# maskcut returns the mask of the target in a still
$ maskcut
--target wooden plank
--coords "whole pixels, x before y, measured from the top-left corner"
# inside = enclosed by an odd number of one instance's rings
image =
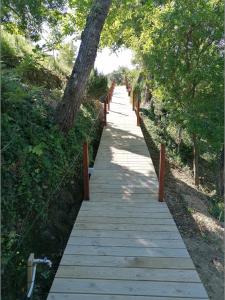
[[[122,203],[115,203],[111,202],[110,204],[110,208],[120,209],[121,208],[134,208],[134,210],[136,210],[135,208],[139,209],[143,209],[147,208],[147,209],[164,208],[168,209],[166,203],[160,203],[156,202],[152,203],[148,202],[145,204],[142,203],[142,205],[138,204],[137,202],[133,204],[131,203],[124,204]],[[94,202],[83,202],[82,205],[82,209],[97,208],[108,208],[109,203],[107,202],[100,202],[102,203]]]
[[[140,214],[147,216],[148,213],[169,213],[169,211],[167,207],[160,207],[141,208],[143,207],[137,208],[138,207],[133,208],[129,206],[125,207],[115,206],[111,208],[110,207],[110,212],[115,214],[113,215],[116,216],[117,216],[117,212],[120,213],[125,212],[123,213],[130,214],[134,213],[134,216]],[[99,212],[99,207],[97,206],[98,207],[93,206],[92,208],[91,206],[88,208],[83,208],[82,206],[80,213],[91,212]],[[102,216],[109,212],[109,207],[105,207],[101,209],[101,214]]]
[[[101,166],[102,165],[94,165],[94,169],[97,170],[105,170],[105,171],[109,169],[114,170],[118,172],[123,172],[124,170],[124,169],[128,171],[132,171],[134,177],[136,173],[149,172],[153,171],[152,170],[152,168],[148,166],[137,166],[139,165],[134,166],[134,165],[121,164],[113,163],[115,164],[111,164],[107,165],[105,164]]]
[[[104,194],[108,197],[106,198],[110,197],[110,195],[114,197],[120,197],[133,195],[133,197],[140,198],[149,198],[153,196],[158,194],[157,190],[156,188],[152,189],[148,188],[147,190],[146,188],[141,190],[141,189],[136,188],[132,189],[126,188],[118,190],[118,189],[114,189],[110,188],[106,190],[102,189],[101,190],[95,189],[94,190],[91,186],[92,193],[92,197],[93,196],[101,194]],[[117,192],[115,191],[117,190]],[[138,197],[137,196],[138,194]],[[141,195],[143,196],[140,196]]]
[[[105,176],[96,176],[95,179],[90,180],[90,184],[92,185],[97,184],[97,185],[102,184],[110,184],[111,181],[113,181],[113,185],[116,186],[122,185],[121,184],[121,179],[123,183],[123,185],[131,186],[148,187],[152,184],[157,185],[159,184],[157,178],[149,180],[148,178],[143,178],[145,177],[138,176],[138,179],[130,177],[124,176],[114,176],[106,177],[107,174],[103,175]]]
[[[137,179],[137,176],[133,176],[135,175],[135,171],[134,173],[133,170],[128,169],[124,169],[123,172],[118,172],[118,170],[112,169],[110,169],[110,171],[106,169],[107,170],[99,170],[94,167],[94,173],[90,180],[92,180],[95,178],[93,177],[103,176],[101,177],[107,176],[111,176],[115,178],[121,178],[121,179],[125,177],[130,178],[134,180]],[[153,174],[152,175],[153,171],[152,170],[140,169],[138,171],[138,176],[140,176],[140,180],[143,179],[149,179],[151,176],[154,180],[158,179],[158,178],[155,173]],[[99,175],[100,174],[102,175]]]
[[[146,296],[142,296],[122,295],[108,295],[80,294],[76,294],[58,293],[50,293],[47,300],[187,300],[187,298],[181,298],[174,297],[171,299],[171,297],[162,297]],[[190,300],[199,300],[199,298],[188,298]],[[207,300],[207,298],[201,298],[201,300]]]
[[[142,281],[120,280],[108,280],[86,279],[76,279],[70,278],[69,280],[64,278],[55,278],[51,290],[52,292],[71,293],[109,294],[132,295],[140,296],[143,295],[175,297],[189,297],[207,298],[207,295],[201,283],[196,283],[164,282]]]
[[[114,196],[112,196],[109,194],[100,193],[96,194],[92,194],[90,203],[95,202],[120,203],[124,203],[126,206],[126,203],[137,204],[140,206],[143,204],[150,203],[154,203],[156,202],[157,194],[155,194],[149,195],[149,198],[145,197],[141,198],[137,198],[135,194],[131,197],[123,197],[122,195],[118,194]],[[108,196],[109,195],[109,198]]]
[[[145,247],[168,248],[174,248],[179,249],[177,248],[185,249],[185,245],[181,239],[176,240],[161,240],[157,239],[155,240],[151,239],[131,238],[101,238],[81,237],[77,237],[71,236],[68,241],[68,245],[73,245],[104,246],[109,246],[113,247],[114,246],[127,247],[131,246],[132,247],[141,247],[141,248]]]
[[[121,267],[128,268],[144,268],[165,269],[163,268],[170,269],[182,269],[193,270],[194,266],[192,261],[190,257],[184,257],[180,258],[178,257],[174,258],[172,257],[168,258],[162,257],[150,257],[114,256],[110,255],[108,256],[100,255],[96,256],[84,255],[85,254],[79,255],[74,255],[64,254],[61,261],[60,265],[90,266]]]
[[[175,232],[178,230],[177,229],[176,225],[164,225],[156,224],[158,225],[152,224],[148,225],[136,224],[113,224],[107,223],[109,224],[101,223],[82,223],[76,222],[74,228],[74,230],[79,229],[83,229],[102,230],[124,230],[135,231],[150,232],[154,231],[155,232],[159,231],[170,232]]]
[[[144,248],[132,247],[123,247],[91,246],[81,246],[67,245],[64,252],[66,254],[76,254],[95,255],[99,255],[122,256],[127,256],[160,257],[189,257],[189,255],[186,249],[180,249],[166,248],[168,249],[160,248],[150,248],[142,247]]]
[[[109,155],[106,157],[99,157],[99,164],[97,159],[96,161],[95,159],[95,167],[96,167],[107,164],[111,165],[115,163],[119,163],[121,162],[122,164],[125,163],[129,165],[130,164],[138,167],[138,163],[140,159],[141,167],[146,166],[147,166],[149,171],[151,171],[151,173],[154,173],[155,170],[153,165],[151,164],[149,160],[145,160],[138,158],[120,157],[119,157],[116,155]],[[108,160],[110,160],[111,164],[110,164]]]
[[[124,204],[124,206],[131,204],[135,204],[140,206],[145,205],[149,203],[155,203],[157,195],[155,194],[154,194],[148,199],[137,199],[132,198],[128,199],[124,198],[121,199],[120,197],[114,198],[109,199],[111,198],[97,197],[93,197],[92,195],[91,202],[101,203],[113,203]]]
[[[136,268],[106,267],[101,267],[79,266],[60,266],[56,274],[56,277],[61,278],[69,278],[100,279],[135,280],[163,281],[168,282],[201,282],[199,276],[195,270],[185,270],[163,269]]]
[[[104,216],[100,218],[98,217],[83,217],[78,215],[77,220],[77,222],[82,223],[100,223],[120,224],[131,224],[146,225],[150,225],[154,224],[154,225],[158,224],[163,225],[174,225],[175,223],[173,219],[168,217],[169,218],[130,218],[122,217],[124,218],[114,217],[104,217]]]
[[[110,173],[106,173],[103,175],[99,175],[93,176],[90,180],[90,184],[112,184],[114,185],[121,184],[121,180],[123,180],[122,183],[128,185],[136,184],[138,183],[142,186],[149,185],[153,183],[156,184],[158,183],[158,179],[156,176],[153,178],[149,179],[149,176],[144,176],[140,174],[138,177],[139,178],[136,178],[132,176],[127,176],[126,174],[122,175],[113,175]],[[106,177],[107,175],[111,177]],[[96,172],[95,169],[94,172]]]
[[[99,198],[103,198],[108,200],[109,199],[132,199],[137,201],[142,200],[155,199],[155,201],[156,201],[158,193],[150,193],[152,194],[146,193],[140,194],[139,193],[138,198],[136,194],[128,193],[122,193],[118,194],[112,193],[105,193],[93,192],[91,196],[92,199]]]
[[[105,188],[100,188],[91,186],[90,189],[90,193],[91,191],[92,195],[98,194],[105,194],[108,199],[108,197],[109,194],[114,194],[115,196],[118,195],[118,197],[122,197],[122,195],[131,195],[133,194],[137,198],[139,198],[139,194],[142,194],[146,196],[151,197],[151,195],[157,195],[158,191],[158,187],[157,186],[153,186],[146,188],[147,187],[141,188],[137,187],[128,188],[130,187],[114,187],[103,189]]]
[[[135,218],[137,217],[142,218],[140,217],[147,218],[159,218],[165,216],[163,217],[167,218],[171,216],[169,212],[170,211],[159,211],[155,212],[153,211],[149,212],[137,211],[132,210],[132,211],[121,210],[115,211],[117,210],[104,210],[104,212],[98,211],[100,210],[96,210],[92,209],[94,210],[80,210],[79,215],[80,216],[92,216],[103,217],[101,216],[108,217],[124,217]]]
[[[178,231],[174,232],[153,232],[133,231],[123,231],[109,230],[105,231],[95,230],[86,230],[76,229],[77,230],[72,230],[71,234],[71,238],[72,236],[76,236],[83,237],[81,236],[88,237],[100,237],[104,238],[105,237],[116,238],[120,238],[124,239],[125,238],[146,239],[151,239],[158,240],[169,239],[176,240],[181,239],[181,237]],[[75,228],[75,224],[74,227]]]
[[[105,178],[99,179],[101,178],[97,178],[94,180],[92,180],[90,184],[92,188],[93,187],[102,185],[105,186],[109,186],[109,185],[114,188],[120,188],[121,186],[121,181],[123,182],[123,186],[129,187],[141,188],[139,187],[146,188],[150,188],[150,189],[155,186],[156,187],[158,188],[159,184],[157,179],[154,181],[145,180],[141,180],[139,181],[135,179],[135,180],[123,178],[119,178],[115,180],[114,179],[109,177],[110,178]],[[113,180],[113,183],[110,183],[110,180]]]
[[[125,230],[133,231],[131,230],[137,231],[141,231],[150,232],[154,231],[154,232],[158,231],[171,232],[176,232],[178,228],[174,225],[149,225],[129,224],[117,224],[103,223],[105,224],[99,223],[80,223],[76,222],[74,228],[74,230],[79,229],[83,229],[102,230],[116,230],[127,231]]]
[[[130,183],[123,182],[123,185],[121,185],[121,182],[116,182],[112,184],[108,182],[109,183],[93,182],[91,184],[90,189],[93,191],[97,190],[98,191],[106,191],[112,189],[120,191],[133,191],[137,193],[136,190],[138,190],[142,189],[144,193],[147,190],[150,194],[153,190],[156,193],[159,186],[158,181],[152,182],[153,183],[143,182],[139,182],[136,180],[133,184],[129,182]]]

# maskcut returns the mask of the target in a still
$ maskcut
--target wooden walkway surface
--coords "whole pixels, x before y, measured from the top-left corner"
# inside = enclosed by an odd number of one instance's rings
[[[107,115],[108,125],[104,129],[90,182],[90,194],[91,200],[83,202],[49,294],[48,300],[155,300],[208,299],[207,295],[173,219],[166,204],[157,202],[158,180],[147,147],[140,128],[136,126],[136,117],[132,109],[124,87],[116,87],[111,105],[111,112]]]

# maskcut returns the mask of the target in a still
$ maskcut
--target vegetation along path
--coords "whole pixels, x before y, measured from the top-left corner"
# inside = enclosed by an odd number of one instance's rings
[[[104,130],[94,166],[94,171],[90,181],[90,201],[84,201],[69,239],[47,300],[74,300],[95,300],[155,299],[162,300],[171,299],[176,300],[187,299],[209,299],[196,270],[168,208],[166,203],[160,203],[157,198],[158,188],[158,180],[141,129],[136,124],[136,117],[132,109],[124,86],[115,89],[107,124]]]

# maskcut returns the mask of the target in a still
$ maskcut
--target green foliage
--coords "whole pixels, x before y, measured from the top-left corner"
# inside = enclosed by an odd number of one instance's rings
[[[35,47],[22,35],[14,35],[2,30],[1,40],[2,52],[2,60],[3,66],[7,67],[14,68],[15,75],[19,76],[24,82],[32,84],[49,88],[62,88],[66,78],[71,72],[71,66],[68,65],[68,58],[70,61],[72,53],[71,52],[75,49],[70,48],[68,51],[68,55],[61,55],[58,60],[52,56],[44,54],[40,51],[36,51]],[[67,46],[62,45],[62,48]],[[70,59],[69,56],[69,51],[70,53]]]
[[[66,65],[66,66],[72,70],[72,69],[74,62],[76,54],[76,48],[73,43],[74,42],[72,42],[68,43],[62,44],[59,50],[59,54],[57,58],[58,61],[63,61]]]
[[[41,233],[48,222],[49,210],[58,191],[73,177],[75,170],[74,160],[77,156],[78,167],[81,163],[82,153],[82,143],[88,137],[90,144],[90,160],[93,160],[92,142],[95,137],[99,124],[95,119],[99,109],[95,101],[87,102],[81,109],[75,126],[66,137],[56,127],[53,117],[54,111],[50,105],[51,101],[46,101],[46,91],[42,88],[35,88],[24,84],[11,72],[3,72],[2,81],[2,195],[3,195],[1,204],[2,212],[2,266],[4,282],[3,291],[6,286],[6,282],[11,282],[14,277],[15,289],[5,291],[4,295],[8,293],[8,299],[10,299],[10,293],[17,291],[17,298],[25,293],[20,288],[26,284],[24,269],[29,252],[32,252],[35,234],[37,239],[41,237]],[[49,91],[48,98],[54,101],[57,94],[54,90],[54,94]]]
[[[116,81],[114,82],[118,85],[124,85],[125,80],[125,76],[129,75],[128,74],[128,70],[129,72],[128,68],[124,67],[119,67],[118,70],[116,70],[109,74],[108,77],[110,81]]]
[[[135,60],[139,67],[139,73],[133,82],[134,93],[144,101],[146,88],[151,96],[149,103],[150,109],[153,114],[157,124],[174,153],[174,157],[178,156],[177,162],[187,162],[193,154],[191,148],[195,139],[201,158],[206,153],[215,158],[221,150],[223,143],[223,59],[222,51],[223,43],[223,1],[210,0],[186,1],[180,0],[176,1],[129,1],[114,2],[102,36],[102,44],[116,48],[122,45],[133,49],[136,55]],[[176,134],[181,129],[181,144],[176,141]],[[214,159],[214,173],[216,164]],[[117,6],[117,12],[114,6]]]
[[[28,0],[24,1],[10,0],[3,0],[1,7],[1,19],[2,23],[9,32],[16,34],[20,33],[24,34],[31,39],[36,41],[40,39],[40,34],[42,30],[42,24],[45,22],[52,26],[56,26],[58,22],[59,22],[63,19],[66,0],[49,0],[45,1],[37,0]]]
[[[144,64],[154,77],[153,83],[154,94],[158,100],[163,104],[171,121],[176,123],[187,129],[190,134],[196,134],[203,143],[211,144],[211,146],[216,151],[220,150],[223,139],[222,128],[223,113],[222,106],[222,95],[223,77],[222,73],[223,65],[223,58],[217,45],[222,37],[222,26],[219,25],[222,17],[222,7],[220,4],[216,5],[212,2],[198,1],[196,4],[191,1],[178,1],[175,3],[169,3],[162,9],[157,9],[152,20],[153,26],[145,31],[145,35],[141,36],[140,43],[144,43],[142,52]]]
[[[221,222],[224,222],[224,201],[223,197],[221,197],[215,196],[211,198],[210,208],[209,209],[210,214],[211,214]]]
[[[102,74],[99,74],[97,70],[94,69],[91,73],[91,74],[88,81],[87,88],[87,96],[90,98],[98,99],[103,96],[107,94],[108,88],[108,82],[107,77]]]
[[[2,29],[1,34],[1,59],[3,63],[11,67],[12,67],[18,64],[24,55],[31,55],[32,53],[33,48],[31,44],[27,42],[27,41],[24,36],[18,35],[13,35],[9,33]]]
[[[49,217],[53,213],[58,193],[74,179],[81,180],[82,144],[84,140],[89,139],[89,151],[90,163],[93,163],[93,147],[100,124],[96,117],[100,108],[97,102],[93,101],[98,95],[107,91],[107,78],[96,73],[92,77],[91,83],[92,101],[87,102],[82,106],[75,126],[66,137],[59,131],[54,122],[54,108],[62,97],[62,88],[65,78],[71,71],[71,60],[74,55],[72,47],[67,50],[62,44],[62,50],[58,59],[38,51],[21,35],[13,35],[3,31],[2,38],[3,43],[2,52],[3,67],[2,72],[2,201],[2,272],[3,276],[2,293],[6,300],[22,299],[26,292],[26,261],[30,252],[41,253],[46,253],[46,249],[53,255],[51,251],[52,241],[51,239],[45,249],[42,245],[47,243],[44,235],[46,231],[52,232],[52,227],[56,226],[56,215],[52,221]],[[77,195],[82,193],[81,187]],[[46,276],[50,276],[45,272]]]

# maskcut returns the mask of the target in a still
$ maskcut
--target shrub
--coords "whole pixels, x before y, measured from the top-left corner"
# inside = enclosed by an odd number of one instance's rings
[[[87,96],[90,98],[98,99],[102,96],[106,94],[107,94],[108,86],[108,84],[107,77],[101,74],[99,74],[97,70],[93,70],[88,81],[87,92]]]
[[[45,98],[45,92],[42,88],[25,85],[11,72],[3,72],[2,81],[2,261],[3,283],[3,294],[7,294],[8,299],[17,299],[26,292],[20,288],[25,284],[25,273],[26,259],[37,243],[36,239],[41,239],[41,235],[48,222],[49,214],[49,209],[53,204],[58,191],[70,181],[76,171],[80,168],[82,154],[82,143],[89,135],[90,145],[90,160],[93,161],[93,147],[92,143],[99,125],[95,120],[99,107],[95,101],[87,102],[81,109],[75,126],[66,137],[56,128],[53,117],[54,111],[48,104]],[[78,157],[77,165],[74,165],[74,157]],[[13,283],[14,287],[10,291],[9,282]],[[49,99],[52,93],[49,91]],[[10,297],[11,293],[15,296]]]

